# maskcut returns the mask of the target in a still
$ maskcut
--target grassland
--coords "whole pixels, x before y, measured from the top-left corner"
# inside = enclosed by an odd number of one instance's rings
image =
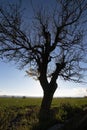
[[[38,124],[38,114],[42,98],[16,98],[12,97],[14,98],[0,98],[0,130],[30,130],[36,125],[34,124]],[[52,104],[52,110],[55,114],[55,118],[56,120],[52,122],[52,121],[47,124],[49,128],[49,126],[56,123],[56,121],[62,122],[73,116],[74,114],[78,113],[83,110],[83,108],[87,106],[87,98],[54,98]],[[45,127],[44,129],[46,129]]]
[[[0,101],[0,109],[5,109],[7,107],[20,107],[35,106],[40,106],[42,98],[25,98],[27,97],[19,98],[14,98],[16,97],[8,98],[10,97],[6,98],[2,98],[1,96]],[[78,106],[87,105],[87,98],[54,98],[52,103],[52,107],[58,107],[62,104],[65,103],[69,103],[70,105],[74,105]]]

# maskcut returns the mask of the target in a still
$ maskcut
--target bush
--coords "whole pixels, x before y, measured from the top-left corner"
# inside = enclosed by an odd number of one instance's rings
[[[58,113],[56,113],[56,117],[59,121],[64,122],[66,120],[70,119],[71,118],[76,114],[82,111],[82,108],[74,105],[75,106],[73,106],[68,103],[65,103],[61,104],[59,108]]]

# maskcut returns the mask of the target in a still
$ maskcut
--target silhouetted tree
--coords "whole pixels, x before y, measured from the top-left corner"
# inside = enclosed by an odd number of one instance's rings
[[[5,59],[3,60],[13,61],[19,65],[21,69],[26,66],[28,67],[27,74],[34,77],[38,79],[40,83],[43,90],[43,98],[40,111],[40,118],[42,118],[45,112],[45,114],[46,118],[50,111],[50,108],[54,93],[57,88],[57,81],[58,77],[62,77],[64,80],[68,80],[76,82],[81,82],[82,80],[83,73],[86,69],[84,65],[83,65],[86,61],[86,56],[87,46],[85,42],[85,39],[83,39],[86,33],[87,24],[87,0],[56,0],[56,8],[47,9],[45,7],[37,9],[34,13],[34,16],[30,19],[26,19],[28,18],[23,19],[21,10],[18,5],[10,5],[8,9],[0,7],[0,58]],[[29,22],[28,26],[27,24],[27,29],[25,29],[25,23],[23,26],[23,20]]]

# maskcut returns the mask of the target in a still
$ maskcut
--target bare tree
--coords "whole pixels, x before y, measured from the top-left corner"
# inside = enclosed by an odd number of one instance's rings
[[[20,8],[16,5],[11,5],[10,4],[9,9],[6,9],[0,8],[0,58],[5,59],[9,61],[14,61],[22,68],[27,66],[28,70],[27,71],[28,75],[32,76],[38,79],[40,83],[43,90],[44,95],[43,98],[40,111],[40,118],[42,118],[45,111],[45,115],[47,116],[49,112],[53,96],[57,88],[57,81],[58,77],[62,77],[64,80],[68,80],[76,82],[81,82],[82,80],[83,73],[86,69],[84,65],[85,62],[86,64],[86,57],[87,45],[86,45],[84,37],[86,32],[87,14],[87,1],[85,0],[57,0],[56,3],[56,8],[51,11],[46,8],[37,9],[35,13],[33,18],[29,20],[25,19],[24,20],[30,21],[29,22],[29,26],[28,24],[26,31],[25,29],[22,22],[23,17]]]

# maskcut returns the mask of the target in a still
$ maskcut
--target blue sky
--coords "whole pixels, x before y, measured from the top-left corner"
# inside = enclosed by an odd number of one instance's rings
[[[5,63],[0,60],[0,95],[12,95],[19,96],[17,95],[22,96],[36,96],[41,97],[43,94],[43,92],[38,81],[36,81],[33,79],[27,76],[26,77],[26,73],[25,70],[19,70],[18,71],[17,66],[13,65],[15,64],[9,63]],[[60,79],[59,81],[58,79],[58,87],[57,91],[56,91],[54,96],[59,97],[63,96],[64,98],[65,96],[72,97],[80,97],[80,96],[82,97],[86,95],[87,95],[87,84],[78,84],[70,82],[65,82]],[[23,0],[23,6],[25,7],[29,5],[29,2],[31,0]],[[13,2],[17,0],[1,0],[0,3],[1,4],[5,2],[9,2],[9,3],[13,1]],[[39,2],[40,1],[43,3],[43,0],[37,0],[33,0],[34,5],[35,4],[38,4]],[[44,0],[44,2],[45,4],[50,1],[51,3],[52,4],[53,4],[53,0]],[[84,79],[87,81],[87,78]],[[29,9],[29,11],[31,7],[29,6],[30,7]]]
[[[12,63],[3,63],[1,60],[0,63],[0,95],[12,95],[19,96],[17,95],[22,96],[36,96],[41,97],[43,94],[43,92],[38,81],[36,81],[33,79],[27,76],[26,77],[26,73],[25,70],[21,70],[23,71],[17,69]],[[73,97],[80,97],[80,96],[82,97],[86,95],[87,95],[87,91],[86,91],[87,89],[86,84],[78,84],[70,82],[66,82],[61,80],[58,80],[58,89],[56,91],[54,96],[59,97],[63,97],[61,96],[66,97],[64,96]]]

